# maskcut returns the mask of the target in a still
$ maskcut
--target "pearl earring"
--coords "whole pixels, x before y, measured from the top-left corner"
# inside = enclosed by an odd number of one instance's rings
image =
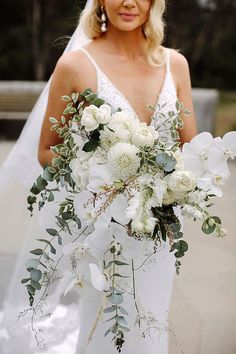
[[[101,23],[102,21],[101,28],[101,32],[105,32],[107,31],[106,20],[107,19],[106,14],[104,8],[104,6],[101,6],[101,13],[102,11],[101,18]]]

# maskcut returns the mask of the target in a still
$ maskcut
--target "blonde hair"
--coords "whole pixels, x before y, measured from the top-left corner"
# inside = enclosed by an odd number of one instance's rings
[[[164,30],[165,26],[163,16],[165,9],[165,0],[152,0],[151,9],[150,7],[149,17],[147,21],[143,26],[143,31],[144,35],[147,40],[147,60],[150,65],[155,66],[162,66],[166,61],[166,53],[162,45],[164,37]],[[93,4],[92,8],[88,11],[83,10],[80,16],[80,21],[82,25],[84,31],[89,38],[94,39],[98,38],[102,35],[101,28],[101,8],[99,0],[93,0]]]

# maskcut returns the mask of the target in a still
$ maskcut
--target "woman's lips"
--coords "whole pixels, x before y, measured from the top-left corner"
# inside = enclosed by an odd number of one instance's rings
[[[127,21],[132,21],[137,15],[136,14],[124,13],[120,13],[120,15],[122,18],[123,19]]]

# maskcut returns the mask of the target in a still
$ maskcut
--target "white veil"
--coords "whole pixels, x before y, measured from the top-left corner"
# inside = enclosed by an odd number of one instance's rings
[[[28,306],[27,293],[20,281],[25,270],[25,262],[28,257],[30,249],[35,246],[36,239],[39,234],[39,226],[37,220],[37,214],[31,219],[27,209],[26,200],[29,190],[37,176],[41,173],[42,169],[37,158],[37,153],[41,128],[47,105],[50,83],[50,79],[37,101],[28,119],[18,140],[15,144],[0,170],[0,232],[1,236],[0,251],[2,270],[1,268],[2,278],[6,280],[8,287],[6,294],[3,309],[0,308],[0,354],[6,354],[20,352],[30,354],[36,354],[41,351],[35,348],[35,343],[26,324],[17,321],[19,312]],[[78,329],[78,315],[77,306],[74,300],[64,308],[60,307],[59,294],[55,294],[53,301],[56,309],[61,310],[56,315],[55,324],[47,324],[50,328],[48,342],[53,353],[61,353],[61,349],[57,352],[56,345],[63,341],[65,342],[65,347],[61,347],[65,353],[68,352],[72,353],[75,343],[73,338],[66,339],[69,334],[75,333]],[[64,52],[76,50],[90,42],[91,40],[84,32],[80,21],[69,42]],[[13,254],[18,256],[16,263],[15,271],[11,274],[3,272],[9,268],[5,262],[6,253]],[[93,0],[88,0],[84,9],[85,14],[90,11],[93,5]],[[72,343],[70,348],[67,343]]]
[[[7,178],[17,176],[17,181],[20,181],[24,185],[28,187],[31,185],[35,178],[39,174],[41,169],[37,157],[37,152],[41,127],[47,105],[49,89],[51,78],[42,92],[29,116],[20,136],[2,167],[0,171],[0,182],[3,183],[3,176],[7,176]],[[79,23],[63,53],[68,52],[78,49],[92,40],[83,31],[81,23]],[[88,0],[84,10],[85,13],[89,12],[93,4],[93,0]],[[24,172],[27,171],[27,174]]]

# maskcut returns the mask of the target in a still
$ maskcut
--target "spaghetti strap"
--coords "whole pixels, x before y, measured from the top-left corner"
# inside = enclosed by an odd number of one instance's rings
[[[166,69],[169,74],[170,72],[170,50],[172,49],[166,48]]]
[[[85,48],[81,47],[80,50],[85,53],[88,58],[97,71],[98,71],[100,70],[94,59],[88,52]]]

